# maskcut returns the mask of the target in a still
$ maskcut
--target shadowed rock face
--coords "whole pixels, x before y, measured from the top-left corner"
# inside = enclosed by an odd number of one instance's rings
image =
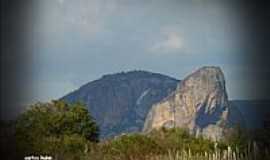
[[[190,75],[180,82],[175,92],[160,102],[152,106],[152,108],[147,117],[145,122],[143,131],[148,132],[155,128],[166,127],[179,127],[188,128],[193,134],[200,135],[216,140],[222,138],[228,129],[239,123],[243,124],[242,116],[238,110],[229,103],[225,86],[225,78],[220,68],[216,67],[203,67]]]
[[[86,104],[93,117],[96,119],[101,131],[101,138],[104,138],[120,134],[126,132],[134,132],[139,131],[142,129],[146,115],[153,104],[158,102],[175,90],[179,81],[175,79],[159,74],[141,71],[132,71],[134,72],[121,73],[103,76],[101,79],[91,82],[81,87],[77,90],[63,97],[62,100],[72,103],[80,101]]]

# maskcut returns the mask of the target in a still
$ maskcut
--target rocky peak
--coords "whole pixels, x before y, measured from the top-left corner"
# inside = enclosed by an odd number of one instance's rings
[[[241,116],[237,109],[231,105],[228,100],[225,84],[225,79],[221,69],[218,67],[202,67],[188,76],[178,84],[176,91],[159,103],[152,106],[152,108],[147,116],[144,127],[144,132],[148,132],[155,128],[159,128],[163,126],[168,127],[177,127],[188,128],[190,132],[198,135],[202,135],[216,140],[222,138],[227,130],[235,124],[241,121]]]

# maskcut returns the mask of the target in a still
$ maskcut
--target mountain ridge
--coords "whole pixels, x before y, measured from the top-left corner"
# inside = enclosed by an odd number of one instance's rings
[[[108,137],[123,133],[124,132],[139,132],[143,125],[145,116],[152,104],[161,100],[174,90],[179,80],[161,74],[144,71],[130,71],[128,72],[122,72],[115,74],[110,74],[102,76],[100,79],[87,83],[74,91],[61,98],[61,99],[71,103],[78,101],[85,103],[93,116],[96,120],[101,129],[101,137]]]

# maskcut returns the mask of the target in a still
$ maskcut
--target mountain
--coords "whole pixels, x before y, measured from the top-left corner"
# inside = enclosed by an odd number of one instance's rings
[[[101,133],[101,138],[109,137],[126,132],[134,132],[139,131],[142,129],[146,115],[153,104],[158,102],[175,90],[179,81],[173,78],[164,75],[142,71],[132,71],[130,72],[125,72],[114,74],[104,76],[98,80],[93,81],[84,85],[77,90],[68,94],[61,99],[67,102],[72,103],[80,101],[86,104],[92,116],[96,119],[97,123],[100,127]]]
[[[86,84],[65,96],[61,99],[71,103],[74,103],[79,101],[85,103],[92,115],[96,120],[101,130],[101,138],[105,138],[128,132],[137,132],[143,130],[147,133],[154,128],[162,126],[172,127],[173,126],[189,126],[193,132],[207,134],[207,130],[212,133],[214,128],[223,132],[225,127],[212,127],[221,125],[223,122],[229,126],[237,122],[239,122],[246,127],[252,129],[263,128],[265,119],[269,118],[270,100],[236,100],[228,101],[225,85],[225,81],[224,76],[220,68],[216,67],[204,67],[190,75],[182,81],[163,75],[144,71],[135,71],[106,75],[99,79]]]
[[[238,109],[232,104],[228,100],[225,84],[225,79],[220,67],[202,67],[188,76],[183,80],[179,84],[174,92],[160,102],[153,105],[146,118],[143,131],[146,132],[163,127],[180,127],[189,129],[190,132],[197,135],[201,135],[216,140],[223,138],[226,133],[232,127],[238,124],[244,125],[244,121],[242,116]]]

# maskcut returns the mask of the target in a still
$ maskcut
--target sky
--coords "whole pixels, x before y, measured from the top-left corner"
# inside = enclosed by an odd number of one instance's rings
[[[225,74],[227,91],[230,99],[249,99],[264,98],[249,92],[254,87],[249,80],[250,73],[254,71],[245,65],[245,47],[242,43],[244,38],[243,24],[240,17],[241,12],[235,6],[220,0],[95,0],[47,0],[38,2],[35,11],[35,18],[33,19],[32,42],[31,46],[33,51],[31,56],[32,70],[32,83],[26,84],[26,88],[31,88],[32,92],[25,99],[25,103],[44,102],[59,98],[88,82],[99,78],[103,75],[124,71],[143,70],[160,73],[179,79],[182,79],[190,73],[203,66],[220,66]],[[256,83],[264,80],[256,79]]]

